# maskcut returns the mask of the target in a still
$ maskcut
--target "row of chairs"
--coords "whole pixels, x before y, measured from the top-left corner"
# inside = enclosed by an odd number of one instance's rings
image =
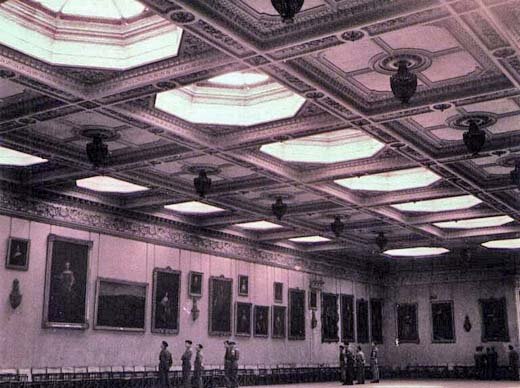
[[[465,379],[467,380],[479,378],[474,366],[462,365],[443,365],[439,366],[421,365],[411,365],[404,368],[396,367],[380,367],[380,374],[383,379],[420,379],[424,378],[429,379]],[[497,368],[496,380],[508,379],[511,373],[507,366],[501,366]]]

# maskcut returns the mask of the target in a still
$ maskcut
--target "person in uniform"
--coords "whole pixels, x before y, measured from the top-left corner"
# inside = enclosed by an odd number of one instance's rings
[[[378,362],[378,349],[375,343],[373,341],[370,356],[370,366],[372,377],[371,382],[374,383],[379,383],[380,378]]]
[[[498,359],[498,354],[493,346],[491,349],[489,356],[488,355],[489,360],[489,364],[491,379],[495,380],[497,379]]]
[[[185,350],[181,358],[182,364],[182,370],[183,388],[191,388],[191,372],[192,364],[191,366],[192,351],[191,347],[192,345],[192,341],[186,339],[185,344]]]
[[[236,347],[236,343],[233,341],[226,341],[225,365],[226,385],[229,388],[238,388],[238,361],[240,357],[239,351]]]
[[[162,341],[160,354],[159,357],[159,371],[158,375],[159,379],[159,384],[161,388],[171,388],[170,380],[168,375],[170,367],[172,366],[172,358],[171,353],[167,349],[169,344],[165,341]]]
[[[343,384],[345,381],[345,350],[344,345],[339,345],[339,364],[340,380]]]
[[[474,358],[475,366],[475,375],[478,379],[483,380],[485,379],[484,360],[483,348],[482,346],[478,346],[475,350]]]
[[[509,353],[509,360],[510,378],[515,381],[519,381],[519,355],[512,345],[508,345]]]
[[[204,367],[203,356],[203,346],[204,345],[198,344],[196,348],[196,352],[194,364],[194,388],[203,388],[203,382],[202,375]]]
[[[356,361],[356,375],[357,384],[364,384],[365,382],[365,357],[363,352],[360,346],[359,347],[358,345],[355,362]]]
[[[355,358],[353,353],[348,342],[345,342],[345,378],[344,385],[353,385],[354,378],[355,372]]]

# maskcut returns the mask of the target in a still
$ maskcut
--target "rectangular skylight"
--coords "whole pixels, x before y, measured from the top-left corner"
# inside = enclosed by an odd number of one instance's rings
[[[224,211],[224,209],[214,206],[197,201],[189,201],[187,202],[177,203],[164,206],[167,209],[181,213],[192,214],[210,214]]]
[[[300,243],[312,243],[325,242],[330,241],[330,239],[320,236],[314,235],[316,236],[308,236],[292,238],[289,239],[290,241]]]
[[[283,226],[273,223],[266,221],[253,221],[255,222],[251,222],[235,224],[237,227],[245,229],[258,231],[265,230],[278,229],[283,228]]]
[[[434,225],[440,228],[459,229],[468,229],[489,227],[500,226],[514,221],[514,219],[508,216],[496,216],[492,217],[487,217],[477,218],[462,220],[458,220],[443,222],[434,223]]]
[[[469,208],[481,203],[481,200],[471,195],[460,196],[413,202],[409,202],[390,205],[393,207],[401,211],[420,212],[436,212],[449,211]]]
[[[520,238],[516,238],[512,239],[494,240],[482,243],[481,245],[487,248],[504,249],[516,249],[520,248]]]
[[[0,146],[0,165],[9,166],[15,166],[24,167],[28,166],[47,162],[47,159],[40,158],[32,155],[14,150]]]
[[[144,191],[149,189],[146,187],[135,184],[121,180],[107,176],[96,176],[88,178],[81,179],[76,181],[77,186],[83,188],[98,192],[119,193],[131,193]]]

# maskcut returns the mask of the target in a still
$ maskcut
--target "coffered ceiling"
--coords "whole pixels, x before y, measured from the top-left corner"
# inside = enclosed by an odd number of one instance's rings
[[[509,175],[520,149],[520,0],[307,0],[292,24],[284,24],[267,0],[143,0],[124,11],[117,0],[9,0],[0,5],[0,28],[17,25],[21,35],[0,36],[0,146],[45,159],[16,166],[0,166],[1,180],[42,193],[58,193],[84,201],[157,216],[267,244],[315,254],[317,259],[340,263],[350,258],[395,260],[381,255],[374,241],[380,231],[388,238],[388,248],[439,247],[438,253],[469,248],[479,252],[498,252],[480,245],[490,240],[515,239],[520,231],[519,189],[511,183]],[[389,79],[404,57],[418,77],[418,90],[406,106],[392,96]],[[112,154],[107,168],[94,169],[84,150],[95,133],[102,134]],[[488,137],[483,150],[476,156],[467,151],[461,138],[469,119],[477,121]],[[193,178],[204,168],[214,183],[202,206],[193,186]],[[289,209],[281,221],[273,216],[270,205],[281,196]],[[113,179],[84,185],[84,180],[100,175],[133,184],[119,193]],[[328,227],[338,214],[346,227],[339,238]],[[89,11],[86,2],[97,8],[107,2],[107,14]],[[106,182],[112,189],[95,191]]]

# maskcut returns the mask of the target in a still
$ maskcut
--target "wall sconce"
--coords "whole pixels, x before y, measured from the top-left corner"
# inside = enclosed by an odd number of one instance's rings
[[[13,309],[16,309],[21,303],[22,299],[22,295],[20,292],[19,281],[18,279],[14,279],[12,285],[12,289],[10,294],[9,297],[10,304]]]
[[[193,301],[191,311],[191,313],[193,321],[196,321],[198,318],[200,314],[200,311],[197,305],[197,298],[194,297],[192,300]]]

